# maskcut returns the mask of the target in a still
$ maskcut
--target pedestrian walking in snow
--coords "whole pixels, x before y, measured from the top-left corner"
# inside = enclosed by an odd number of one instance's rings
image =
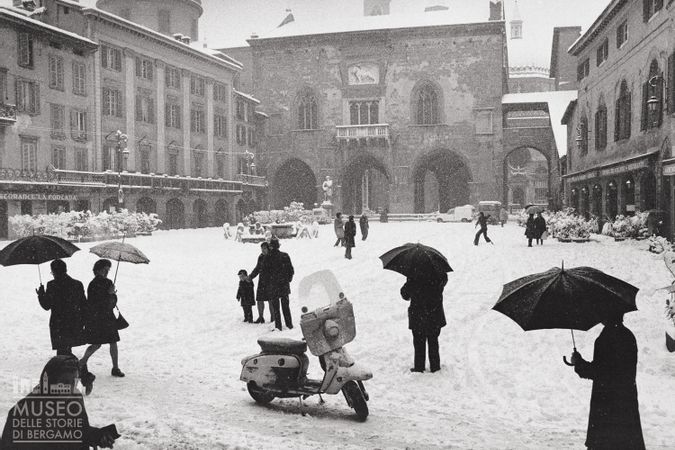
[[[232,238],[232,235],[230,229],[230,224],[226,222],[226,223],[223,224],[223,230],[224,238],[228,240]]]
[[[117,321],[113,310],[117,304],[117,298],[115,286],[107,276],[111,267],[111,261],[106,259],[100,259],[93,265],[94,278],[90,283],[87,290],[87,310],[86,331],[87,341],[90,345],[86,350],[80,361],[81,372],[88,373],[87,364],[90,357],[104,344],[109,344],[112,364],[111,376],[124,378],[125,374],[118,368],[118,348],[117,343],[120,339],[117,327]]]
[[[356,225],[354,221],[354,216],[350,214],[348,221],[345,225],[344,230],[345,242],[344,240],[345,252],[345,259],[352,259],[351,250],[355,245]]]
[[[251,272],[248,278],[250,281],[259,275],[258,285],[256,293],[256,301],[258,313],[258,317],[255,323],[265,323],[264,316],[265,302],[269,302],[270,316],[270,322],[274,321],[274,316],[273,305],[267,292],[269,283],[270,271],[266,264],[266,260],[269,253],[269,246],[268,242],[264,242],[260,243],[261,251],[255,267]]]
[[[623,325],[623,314],[618,314],[603,321],[604,328],[594,343],[594,361],[586,362],[578,352],[573,353],[571,362],[575,371],[580,377],[593,380],[588,427],[585,445],[590,449],[610,449],[641,450],[645,449],[640,419],[636,378],[637,354],[638,350],[635,337],[631,331]]]
[[[48,282],[46,291],[42,284],[36,291],[41,307],[47,311],[51,310],[49,326],[52,346],[57,355],[72,355],[72,347],[85,344],[83,314],[86,302],[83,284],[79,281],[72,278],[67,274],[67,265],[62,259],[56,259],[51,262],[50,267],[54,279]]]
[[[245,230],[244,224],[240,222],[236,227],[235,238],[234,237],[235,242],[242,242],[242,238]]]
[[[500,211],[499,215],[501,226],[502,227],[504,227],[505,223],[507,223],[508,219],[508,212],[505,207],[504,209],[503,206]]]
[[[271,305],[273,305],[275,324],[276,328],[282,330],[281,314],[282,310],[285,323],[288,329],[293,329],[292,317],[289,306],[290,283],[294,275],[294,269],[288,254],[279,250],[280,244],[278,239],[273,238],[269,245],[270,249],[265,264],[270,273],[269,284],[267,290]]]
[[[254,284],[248,276],[247,271],[243,269],[238,271],[239,281],[239,285],[236,298],[239,301],[244,313],[244,322],[253,323],[252,312],[252,307],[255,303],[254,290]]]
[[[443,291],[448,279],[446,273],[436,273],[430,272],[427,276],[416,278],[408,277],[400,292],[402,298],[411,302],[408,310],[409,328],[412,332],[414,349],[414,367],[409,370],[413,372],[425,372],[426,352],[428,346],[429,363],[431,373],[440,370],[440,362],[438,338],[442,327],[446,326],[446,320],[443,305]]]
[[[525,235],[528,241],[528,247],[532,247],[532,241],[536,236],[536,226],[535,221],[534,214],[530,214],[526,222],[525,231]]]
[[[481,226],[479,230],[476,234],[474,240],[474,245],[478,246],[479,239],[482,234],[487,243],[492,243],[491,239],[487,235],[487,222],[490,215],[485,216],[483,212],[480,212],[478,216],[477,221],[475,227]]]
[[[546,220],[543,217],[541,212],[539,212],[534,220],[534,227],[535,235],[534,235],[537,245],[543,245],[543,241],[542,237],[547,228]]]
[[[311,227],[311,237],[314,238],[318,238],[319,236],[319,224],[317,220],[316,219],[312,222]]]
[[[360,216],[359,223],[360,231],[362,236],[362,240],[365,241],[368,235],[369,231],[369,224],[367,214],[366,216],[365,212]]]
[[[334,221],[334,228],[337,239],[333,247],[340,245],[344,246],[344,229],[342,220],[342,216],[341,212],[337,212]]]

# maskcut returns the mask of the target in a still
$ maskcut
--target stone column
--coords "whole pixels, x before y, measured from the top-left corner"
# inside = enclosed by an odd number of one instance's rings
[[[191,73],[187,70],[182,70],[182,81],[183,103],[183,116],[182,120],[183,130],[183,149],[184,153],[183,156],[183,175],[191,175],[191,114],[191,96],[190,89]]]
[[[208,78],[207,77],[206,82],[205,97],[206,95],[206,119],[207,147],[207,164],[206,177],[214,177],[214,156],[215,152],[214,143],[214,101],[213,97],[214,85],[215,80]]]
[[[136,151],[135,118],[136,96],[135,64],[136,53],[128,49],[124,49],[125,67],[125,84],[126,128],[125,133],[128,137],[128,141],[127,148],[129,151],[127,162],[127,170],[132,171],[136,171]]]
[[[165,106],[165,65],[163,61],[155,60],[156,84],[156,109],[157,131],[157,142],[156,146],[157,162],[157,166],[155,170],[158,173],[166,173],[166,149]]]

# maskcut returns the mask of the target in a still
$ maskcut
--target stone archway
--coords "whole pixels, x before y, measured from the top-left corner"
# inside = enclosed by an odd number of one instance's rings
[[[276,209],[281,209],[293,202],[302,202],[307,209],[311,209],[317,198],[317,182],[316,177],[310,166],[300,159],[292,158],[283,163],[274,173],[272,186],[270,192],[272,196],[272,206]]]
[[[389,210],[389,184],[390,176],[384,164],[378,159],[368,153],[361,153],[346,164],[342,174],[342,212],[346,214],[359,214],[365,210]]]
[[[510,203],[516,203],[523,207],[530,204],[548,205],[552,197],[551,190],[551,171],[550,162],[546,154],[538,148],[527,146],[512,149],[503,160],[503,174],[504,192],[508,195],[509,187],[514,191],[514,195],[506,200]],[[523,196],[516,200],[515,189],[521,189]]]
[[[156,213],[157,211],[156,202],[152,198],[148,197],[141,197],[136,203],[136,212],[140,212],[148,214]]]
[[[414,207],[416,213],[430,212],[437,210],[444,212],[453,207],[470,204],[470,183],[473,179],[470,170],[464,159],[454,152],[447,150],[437,150],[420,158],[413,173],[414,189]]]
[[[208,213],[208,206],[205,200],[201,199],[196,199],[193,204],[193,210],[194,224],[195,228],[203,228],[209,226]]]
[[[225,199],[218,199],[215,204],[214,215],[215,225],[220,226],[225,223],[229,223],[229,205]]]
[[[185,208],[183,202],[177,198],[173,198],[168,200],[166,206],[166,217],[164,221],[164,226],[168,229],[176,229],[185,227]]]

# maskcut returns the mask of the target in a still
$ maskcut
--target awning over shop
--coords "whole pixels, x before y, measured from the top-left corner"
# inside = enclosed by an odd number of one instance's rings
[[[621,161],[608,163],[588,169],[564,175],[563,176],[568,182],[573,183],[584,181],[595,178],[613,176],[624,173],[635,171],[649,167],[650,162],[649,158],[659,152],[659,149],[655,149],[646,153],[629,158]]]

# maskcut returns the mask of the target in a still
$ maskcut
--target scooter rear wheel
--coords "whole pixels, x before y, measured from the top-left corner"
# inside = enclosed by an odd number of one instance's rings
[[[271,402],[275,397],[273,393],[265,390],[257,386],[255,382],[249,381],[247,384],[247,389],[251,397],[259,404],[265,405]]]
[[[355,411],[359,421],[365,421],[369,414],[367,402],[363,393],[356,382],[352,381],[349,381],[342,387],[342,391],[346,398],[348,403]]]

